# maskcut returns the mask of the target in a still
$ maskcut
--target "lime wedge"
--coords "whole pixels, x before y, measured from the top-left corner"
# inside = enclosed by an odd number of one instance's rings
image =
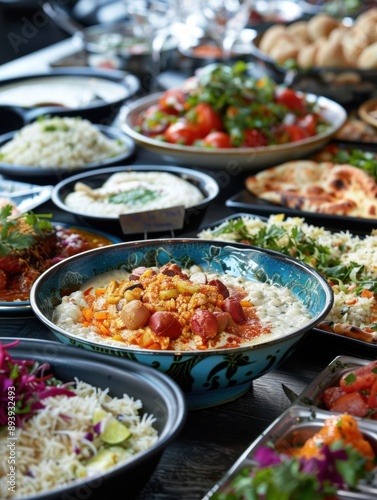
[[[100,407],[98,407],[94,410],[93,417],[93,425],[95,425],[102,420],[109,418],[112,415],[108,412],[107,412]]]
[[[113,416],[108,422],[104,430],[100,435],[103,442],[110,444],[117,444],[121,443],[130,437],[131,433],[129,429],[122,423]]]

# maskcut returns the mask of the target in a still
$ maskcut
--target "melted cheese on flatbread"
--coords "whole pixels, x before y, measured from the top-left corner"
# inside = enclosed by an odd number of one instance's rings
[[[317,162],[309,160],[299,160],[285,163],[276,167],[267,169],[253,176],[249,176],[245,182],[246,188],[253,194],[264,200],[291,208],[312,212],[351,216],[367,218],[377,218],[377,182],[364,171],[356,167],[349,165],[334,164],[330,162]]]

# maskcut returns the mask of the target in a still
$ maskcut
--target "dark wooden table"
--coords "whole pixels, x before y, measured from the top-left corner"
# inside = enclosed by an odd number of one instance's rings
[[[347,354],[371,359],[376,357],[376,347],[361,347],[345,339],[311,330],[306,336],[291,356],[279,367],[255,381],[247,394],[232,402],[216,407],[189,412],[186,424],[178,439],[166,449],[155,472],[138,497],[138,500],[172,500],[176,499],[195,500],[202,498],[221,477],[253,440],[291,404],[282,390],[283,383],[298,394],[331,361],[338,355]],[[221,170],[208,171],[221,185],[221,195],[208,209],[202,228],[234,212],[225,206],[226,199],[237,192],[243,187],[246,174],[226,178]],[[34,317],[8,319],[0,318],[0,337],[38,338],[55,340],[52,334]],[[139,149],[133,163],[140,164],[165,164],[161,158]],[[41,213],[53,213],[55,221],[76,222],[57,210],[50,201],[40,207]]]

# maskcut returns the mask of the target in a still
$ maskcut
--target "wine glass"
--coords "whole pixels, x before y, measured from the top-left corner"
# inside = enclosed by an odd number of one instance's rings
[[[201,0],[201,10],[207,22],[207,31],[218,44],[222,50],[223,60],[230,60],[232,48],[242,29],[248,24],[253,4],[253,0]]]
[[[176,17],[176,4],[175,0],[124,0],[126,7],[126,11],[134,28],[135,35],[146,39],[149,43],[151,55],[151,61],[153,65],[152,74],[158,75],[160,71],[160,61],[162,48],[171,33],[171,28]]]

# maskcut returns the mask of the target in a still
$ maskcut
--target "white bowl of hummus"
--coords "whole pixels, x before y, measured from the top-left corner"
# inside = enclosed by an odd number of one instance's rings
[[[124,229],[124,217],[128,216],[127,222],[133,223],[132,216],[140,215],[139,220],[144,221],[148,218],[165,228],[164,221],[167,216],[171,217],[170,213],[166,215],[166,210],[172,210],[180,209],[182,217],[182,226],[174,229],[194,229],[199,225],[210,202],[216,198],[219,192],[219,186],[215,179],[207,174],[191,169],[174,166],[150,166],[135,165],[113,167],[80,174],[67,178],[56,185],[51,194],[52,201],[61,209],[70,213],[78,219],[96,226],[107,227],[111,226],[113,230]],[[148,222],[145,230],[149,232],[156,232],[157,228]],[[135,228],[141,227],[136,223]],[[144,231],[135,230],[136,233]]]

